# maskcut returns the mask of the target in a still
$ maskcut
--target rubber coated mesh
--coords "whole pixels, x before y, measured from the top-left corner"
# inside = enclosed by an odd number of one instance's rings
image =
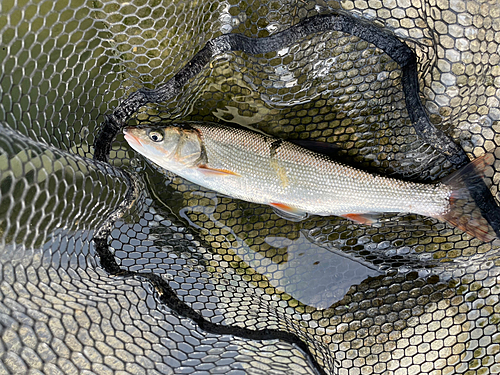
[[[484,176],[493,197],[488,203],[495,218],[500,191],[500,2],[471,0],[241,1],[86,1],[82,0],[26,1],[0,0],[0,373],[25,374],[426,374],[500,374],[500,265],[498,245],[487,244],[437,220],[413,215],[386,215],[382,223],[369,227],[337,217],[314,217],[298,223],[278,218],[271,208],[222,196],[155,167],[128,147],[121,134],[110,140],[107,152],[100,150],[100,130],[127,98],[142,88],[155,89],[170,81],[185,65],[194,72],[198,52],[221,36],[235,34],[263,38],[296,29],[307,20],[340,12],[362,23],[386,29],[416,53],[419,89],[413,94],[421,99],[432,123],[473,159],[491,151],[497,160]],[[336,157],[363,170],[415,181],[436,181],[460,167],[460,155],[449,155],[419,132],[406,101],[405,68],[364,36],[333,29],[305,34],[264,53],[251,53],[243,48],[221,49],[163,100],[150,98],[124,117],[128,125],[175,121],[206,121],[247,126],[284,139],[302,139],[333,143]],[[92,158],[109,152],[109,164]]]

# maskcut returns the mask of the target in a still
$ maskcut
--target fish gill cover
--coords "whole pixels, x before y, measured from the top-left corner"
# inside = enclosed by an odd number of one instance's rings
[[[127,146],[119,132],[123,126],[178,121],[207,121],[248,127],[285,139],[333,143],[338,158],[360,169],[414,181],[435,182],[471,160],[491,151],[497,160],[486,172],[484,186],[471,190],[483,216],[498,233],[498,203],[500,127],[500,7],[496,1],[277,1],[260,2],[204,1],[63,1],[17,2],[1,0],[0,117],[0,373],[43,373],[246,374],[467,373],[494,374],[500,372],[500,302],[498,249],[437,220],[409,215],[386,216],[379,225],[368,227],[337,217],[312,217],[299,223],[282,220],[268,207],[217,195],[150,165]]]

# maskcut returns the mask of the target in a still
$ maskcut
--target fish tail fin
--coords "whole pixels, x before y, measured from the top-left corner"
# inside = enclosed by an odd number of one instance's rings
[[[485,242],[490,242],[497,238],[496,233],[483,216],[481,211],[470,192],[475,190],[484,190],[484,183],[483,179],[486,169],[494,163],[495,159],[494,155],[490,153],[476,159],[462,168],[440,181],[450,187],[452,191],[449,201],[449,209],[443,214],[434,216],[436,218],[449,223],[469,234]]]

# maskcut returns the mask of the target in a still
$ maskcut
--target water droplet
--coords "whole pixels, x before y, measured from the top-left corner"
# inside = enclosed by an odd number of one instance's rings
[[[272,34],[278,31],[279,30],[279,26],[276,24],[269,24],[266,28],[270,33],[271,34]]]
[[[240,23],[240,21],[238,17],[233,17],[231,21],[233,27],[237,27]]]
[[[220,29],[222,33],[227,34],[225,33],[229,33],[233,30],[232,29],[231,25],[225,24],[223,25],[222,25]]]
[[[287,47],[282,49],[277,52],[278,56],[286,56],[289,52],[289,47]]]
[[[382,81],[386,80],[389,76],[389,73],[387,72],[382,72],[377,75],[377,79],[378,81]]]
[[[483,115],[478,119],[478,123],[483,127],[490,127],[492,126],[492,122],[491,118],[487,115]]]

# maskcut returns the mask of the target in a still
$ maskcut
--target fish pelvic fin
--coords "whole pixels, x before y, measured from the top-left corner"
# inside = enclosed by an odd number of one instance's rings
[[[294,222],[299,222],[305,220],[310,216],[305,212],[288,205],[281,203],[272,202],[268,204],[273,208],[276,215],[286,220]]]
[[[373,225],[379,221],[380,214],[374,213],[369,213],[357,214],[351,213],[353,214],[349,214],[341,215],[341,216],[359,224],[369,225]]]
[[[490,242],[496,239],[497,235],[484,217],[476,202],[471,194],[474,190],[479,191],[478,189],[484,190],[484,183],[483,178],[487,169],[495,162],[495,156],[490,153],[476,159],[462,168],[440,181],[451,188],[451,192],[448,209],[443,214],[433,216],[442,221],[444,221],[485,242]]]

